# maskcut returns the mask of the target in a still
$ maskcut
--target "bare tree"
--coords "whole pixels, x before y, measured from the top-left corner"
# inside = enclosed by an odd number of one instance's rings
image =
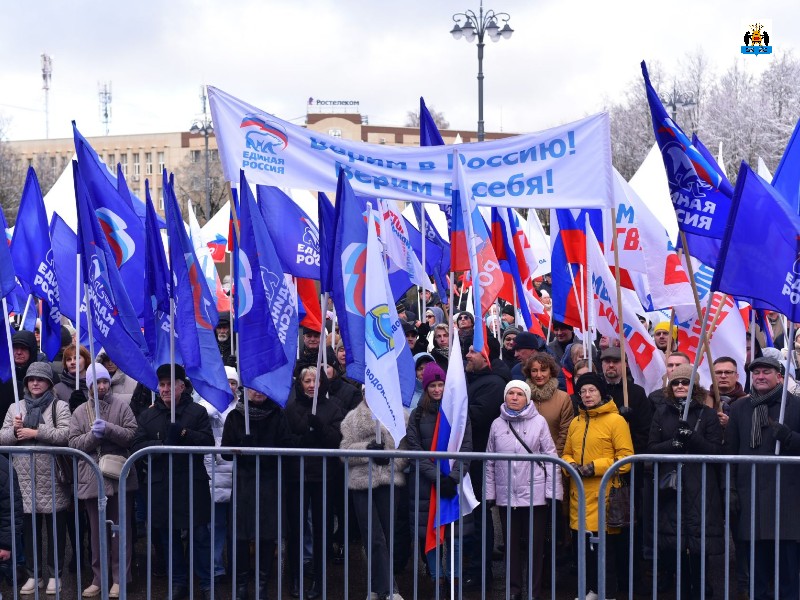
[[[439,130],[446,130],[450,128],[450,125],[443,113],[436,110],[432,107],[427,107],[436,125]],[[407,111],[405,126],[408,127],[420,127],[420,112],[418,108],[416,111]]]
[[[22,166],[22,160],[7,141],[5,134],[7,121],[0,115],[0,206],[9,225],[13,225],[16,219],[21,194],[24,183],[25,172]]]
[[[206,215],[205,159],[202,152],[198,154],[188,154],[175,170],[175,180],[176,192],[183,215],[188,215],[187,200],[191,201],[198,211],[198,221],[202,224],[210,219],[224,205],[228,203],[228,195],[226,183],[223,175],[221,163],[213,152],[210,156],[209,165],[209,182],[211,201],[211,215]]]

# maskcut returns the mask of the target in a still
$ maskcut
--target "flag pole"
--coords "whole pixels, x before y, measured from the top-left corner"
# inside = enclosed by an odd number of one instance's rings
[[[321,376],[320,370],[321,366],[323,349],[326,346],[322,337],[319,345],[316,365],[317,375],[315,379],[312,407],[311,413],[315,415],[317,410],[319,387]],[[323,311],[326,311],[328,298],[328,292],[324,292],[322,298]],[[322,318],[321,329],[325,330],[324,323],[324,318]]]
[[[228,293],[230,300],[230,332],[231,352],[234,353],[234,341],[235,333],[233,325],[234,325],[235,313],[236,308],[233,294],[235,285],[234,278],[234,263],[233,240],[228,240],[229,253],[230,257],[229,264],[229,269],[230,285]],[[228,187],[230,204],[233,205],[233,198],[232,189],[229,182]],[[231,237],[233,227],[229,227],[229,237]],[[231,225],[233,225],[233,220],[232,216],[235,212],[231,212]],[[237,355],[237,367],[238,365],[238,353]]]
[[[88,284],[84,283],[84,291],[86,299],[87,315],[87,329],[89,341],[89,347],[90,357],[94,357],[94,350],[93,329],[90,304],[91,304],[89,297]],[[94,401],[95,414],[97,419],[100,419],[100,407],[96,381],[96,361],[91,359],[91,366],[93,377],[93,398],[86,401]],[[76,353],[76,383],[79,379],[79,362],[80,356]]]
[[[248,395],[248,388],[243,385],[243,403],[244,407],[245,429],[245,436],[250,434],[249,398]],[[237,336],[236,360],[237,362],[237,374],[242,381],[240,365],[240,342]]]
[[[680,231],[680,237],[683,250],[689,278],[695,302],[698,318],[700,318],[701,310],[700,301],[694,274],[692,262],[687,240],[684,232]],[[717,387],[716,377],[712,368],[713,362],[710,346],[706,337],[704,348],[709,369],[713,390]],[[698,352],[702,352],[703,348],[698,347]]]
[[[80,271],[81,262],[80,253],[76,257],[76,263],[77,267],[76,274],[76,306],[75,337],[75,355],[76,363],[75,386],[75,391],[79,390],[80,379],[79,376],[79,362],[80,356],[79,352],[80,346],[80,297],[81,287],[80,283],[81,279],[81,269]],[[87,295],[86,299],[87,309],[87,320],[88,322],[89,308],[89,300]]]
[[[592,371],[593,355],[592,348],[594,343],[595,337],[596,316],[595,309],[594,297],[593,274],[588,259],[589,254],[588,250],[588,237],[586,250],[587,254],[586,269],[586,292],[585,296],[586,302],[586,311],[589,343],[586,347],[586,359],[588,363],[589,370]],[[588,212],[585,217],[586,228],[590,227],[590,222]]]
[[[750,337],[751,335],[750,344],[750,360],[752,361],[755,357],[755,341],[756,311],[754,307],[751,298],[750,311]]]
[[[20,329],[23,329],[25,324],[30,305],[31,305],[32,298],[32,294],[28,294],[28,297],[26,301],[25,307],[22,314],[22,320],[20,324]]]
[[[709,293],[706,309],[702,316],[701,331],[701,336],[698,345],[688,388],[687,399],[683,408],[682,419],[685,421],[688,417],[688,413],[691,402],[695,377],[702,359],[702,353],[701,349],[707,338],[707,326],[713,295]],[[713,369],[709,369],[713,374]]]
[[[294,289],[294,304],[295,312],[297,313],[299,319],[299,300],[298,291],[297,278],[293,276],[292,278]],[[296,360],[299,360],[300,356],[300,346],[301,345],[297,344],[296,353]]]
[[[793,345],[788,347],[788,340],[787,343],[788,350],[784,369],[784,382],[782,392],[778,423],[783,424],[784,422],[788,389],[789,369],[791,365],[794,351]],[[795,321],[789,320],[788,324],[789,332],[788,330],[789,339],[793,339],[795,331]],[[776,440],[775,453],[776,456],[780,454],[781,441]]]
[[[674,326],[675,316],[675,310],[672,306],[670,313],[668,335],[669,339],[667,349],[665,353],[665,363],[667,363],[673,351],[673,334],[675,330],[675,324]],[[662,387],[666,387],[668,376],[665,371],[665,374],[662,378]]]
[[[17,414],[19,414],[19,393],[15,369],[15,365],[11,332],[10,322],[6,297],[2,297],[2,303],[6,332],[8,350],[10,359],[11,377],[13,388],[15,406],[17,410]]]
[[[380,421],[377,419],[375,419],[376,429],[376,442],[377,444],[381,444],[382,440],[382,436],[381,425]]]
[[[449,294],[450,301],[450,314],[448,318],[448,340],[449,338],[448,357],[449,355],[450,349],[452,346],[454,327],[453,319],[455,315],[455,311],[453,310],[454,296],[454,271],[450,270],[450,296]],[[462,291],[463,294],[463,288]],[[434,337],[435,340],[435,334]]]
[[[723,294],[714,317],[710,326],[709,327],[710,330],[708,336],[709,341],[715,330],[721,316],[724,305],[727,303],[728,298],[728,294]],[[720,395],[716,385],[712,385],[712,388],[715,400],[714,409],[718,411],[720,404]],[[713,362],[708,362],[709,369],[713,374]],[[736,307],[734,302],[734,307]]]
[[[615,267],[614,272],[616,288],[617,303],[618,333],[620,344],[622,378],[623,392],[623,403],[626,408],[628,404],[627,360],[626,353],[626,340],[623,327],[624,323],[620,271],[620,267],[618,245],[618,239],[616,233],[616,207],[611,207],[611,212],[612,236],[611,241],[613,248]]]
[[[427,277],[426,252],[426,245],[427,240],[425,203],[420,203],[421,210],[420,211],[421,218],[420,227],[422,248],[421,249],[422,267]],[[423,287],[422,294],[421,309],[419,319],[421,322],[425,322],[424,318],[427,308],[427,301],[425,297],[425,290]]]

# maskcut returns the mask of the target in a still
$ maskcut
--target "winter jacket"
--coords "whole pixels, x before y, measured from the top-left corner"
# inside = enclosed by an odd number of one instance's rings
[[[63,370],[60,376],[60,381],[53,386],[53,392],[58,399],[67,403],[72,413],[84,402],[89,398],[88,389],[86,385],[85,375],[79,379],[79,390],[82,392],[83,400],[80,400],[77,395],[73,400],[72,395],[75,391],[75,376]]]
[[[347,415],[351,411],[362,401],[362,395],[361,391],[349,383],[343,380],[339,375],[329,380],[329,397],[338,402],[342,411],[343,415]]]
[[[210,520],[210,496],[208,476],[203,463],[203,454],[172,454],[172,479],[169,470],[169,454],[152,454],[152,472],[148,474],[152,479],[151,493],[152,497],[151,511],[153,527],[164,529],[169,526],[169,486],[172,485],[172,529],[188,529],[190,525],[190,506],[193,502],[193,525],[207,524]],[[176,407],[176,422],[186,433],[178,440],[178,445],[197,447],[214,446],[214,440],[206,410],[193,402],[189,393],[185,391]],[[131,448],[132,452],[151,446],[163,446],[170,427],[171,409],[158,397],[154,404],[139,414],[137,430]],[[191,470],[193,495],[190,495],[190,462]]]
[[[437,463],[431,459],[411,459],[410,470],[407,479],[409,492],[410,524],[418,518],[417,534],[421,539],[425,539],[430,508],[431,489],[435,486],[439,469]],[[409,451],[431,451],[434,433],[440,403],[432,403],[426,408],[420,405],[409,416],[406,439]],[[458,452],[473,452],[471,422],[468,416],[461,445]],[[460,482],[461,475],[469,474],[470,461],[461,460],[454,463],[449,476]],[[462,517],[464,536],[470,535],[473,530],[472,514]],[[456,535],[460,535],[461,524],[454,528]],[[415,517],[415,500],[418,504],[418,517]],[[417,477],[419,481],[419,489],[417,489]]]
[[[530,380],[526,380],[533,393],[532,400],[536,407],[538,412],[547,422],[552,439],[560,456],[563,452],[569,426],[575,415],[572,401],[569,395],[559,389],[555,389],[550,397],[540,400],[536,392],[537,386]],[[551,388],[555,385],[550,383]]]
[[[580,466],[593,464],[595,475],[583,479],[586,514],[585,526],[587,531],[598,532],[598,499],[601,477],[616,461],[633,454],[633,445],[628,424],[618,411],[616,404],[612,401],[608,401],[601,405],[587,410],[582,406],[578,416],[570,424],[562,459],[568,463],[573,463]],[[570,525],[573,530],[578,530],[578,494],[576,485],[571,481],[570,490]],[[617,470],[619,474],[627,473],[631,466],[627,464]],[[618,533],[617,529],[607,528],[608,533]],[[615,481],[611,485],[619,485]]]
[[[533,460],[511,461],[488,459],[486,465],[485,500],[495,500],[499,506],[525,507],[533,505],[540,506],[553,497],[553,480],[555,480],[556,499],[560,500],[563,496],[561,472],[557,471],[554,463]],[[531,401],[518,415],[511,415],[504,404],[501,408],[500,416],[493,422],[487,447],[487,454],[503,453],[525,455],[529,454],[511,430],[512,426],[533,453],[557,457],[557,452],[546,421]],[[511,472],[511,486],[509,489],[509,465]]]
[[[211,483],[212,498],[215,503],[227,502],[231,499],[232,485],[233,463],[225,458],[220,454],[205,454],[204,459],[204,464]],[[222,413],[209,402],[198,397],[197,403],[207,411],[212,432],[217,447],[221,446],[224,426],[227,416],[236,406],[239,399],[234,399]]]
[[[137,386],[137,381],[127,375],[118,369],[111,377],[111,391],[117,399],[130,404],[131,399]]]
[[[129,450],[137,429],[137,423],[128,402],[116,397],[110,390],[104,398],[99,400],[100,408],[100,416],[95,415],[94,399],[84,403],[75,410],[71,417],[69,431],[69,446],[82,451],[92,457],[98,465],[100,455],[110,454],[127,457],[131,454]],[[78,499],[98,498],[98,484],[94,470],[84,459],[77,462]],[[104,487],[106,496],[118,495],[119,480],[104,477]],[[91,431],[93,421],[98,418],[104,420],[106,424],[103,439],[98,439]],[[138,489],[138,480],[135,469],[131,469],[126,482],[126,493]]]
[[[285,408],[285,412],[291,432],[294,436],[293,446],[301,448],[338,448],[341,441],[340,425],[344,416],[338,401],[329,399],[321,388],[319,393],[316,414],[323,424],[321,431],[310,429],[308,419],[312,409],[313,399],[298,391],[299,386],[295,385]],[[323,458],[319,456],[306,456],[303,462],[303,479],[309,482],[323,482]],[[299,457],[287,457],[285,474],[287,481],[298,482],[301,476]],[[333,470],[340,461],[327,460],[328,478],[332,477]]]
[[[17,383],[17,398],[14,397],[14,382],[10,379],[0,383],[0,414],[5,415],[9,407],[14,404],[16,399],[23,399],[25,388],[23,380],[28,368],[37,358],[37,346],[35,336],[32,332],[23,330],[13,334],[12,339],[13,343],[25,345],[29,349],[30,355],[29,360],[20,365],[14,365],[14,373]],[[8,352],[6,347],[4,352]]]
[[[53,460],[48,454],[34,454],[34,461],[36,488],[34,493],[31,483],[31,461],[28,455],[15,454],[12,459],[19,481],[25,513],[30,514],[33,510],[33,499],[35,493],[36,513],[52,513],[54,502],[56,511],[66,510],[71,504],[71,490],[68,486],[55,482],[55,496],[53,496],[53,488],[51,479]],[[18,415],[24,417],[27,412],[26,403],[21,400],[18,406],[13,404],[8,408],[0,435],[0,446],[29,446],[34,452],[37,446],[55,446],[64,447],[68,445],[70,416],[68,404],[54,399],[52,403],[41,412],[45,423],[39,423],[37,439],[21,441],[16,438],[13,426],[13,418]]]
[[[349,472],[348,488],[354,490],[365,490],[370,488],[370,481],[373,488],[383,485],[390,485],[393,481],[395,486],[405,486],[405,477],[404,472],[407,466],[408,460],[404,458],[398,458],[394,460],[394,475],[392,479],[392,467],[391,462],[386,465],[380,465],[364,457],[343,457],[342,462],[346,460],[349,466]],[[374,415],[364,400],[343,419],[341,426],[342,440],[339,447],[344,450],[365,450],[369,443],[375,441],[375,424]],[[381,424],[381,439],[385,450],[406,449],[407,445],[404,437],[398,447],[386,428]]]
[[[256,537],[256,508],[258,505],[258,534],[261,540],[273,540],[277,538],[278,521],[276,508],[281,501],[280,490],[278,484],[278,456],[260,456],[257,461],[255,455],[240,455],[237,459],[236,496],[236,540],[248,540]],[[279,406],[267,399],[260,407],[257,416],[251,411],[250,420],[250,436],[245,436],[245,420],[243,403],[230,412],[226,418],[222,436],[222,445],[232,447],[278,448],[291,446],[292,438],[286,416]],[[256,486],[257,476],[259,485],[259,497],[256,499]],[[233,455],[224,455],[224,459],[233,460]]]
[[[741,540],[773,540],[775,535],[775,511],[776,469],[770,465],[758,465],[754,482],[752,481],[752,464],[740,463],[731,466],[731,493],[737,493],[741,509],[738,515],[731,514],[732,529]],[[751,431],[754,409],[748,396],[738,400],[731,405],[730,419],[725,430],[725,454],[768,456],[775,456],[776,439],[770,427],[762,428],[762,443],[756,448],[751,448]],[[784,541],[800,541],[800,521],[797,517],[797,500],[800,496],[800,467],[795,463],[781,465],[780,510],[780,539]],[[791,394],[787,394],[785,409],[784,423],[792,432],[788,440],[781,444],[780,456],[800,456],[800,398]],[[768,404],[768,419],[778,422],[780,414],[780,394]],[[751,490],[755,487],[755,507],[751,503]],[[751,524],[754,520],[755,537],[751,539]]]
[[[13,551],[14,537],[16,537],[17,551],[21,551],[23,524],[23,503],[18,480],[15,472],[8,460],[5,456],[0,456],[0,549]],[[11,504],[11,497],[13,493],[13,512]]]
[[[503,403],[506,383],[510,380],[510,373],[505,365],[499,359],[492,362],[492,366],[473,373],[467,373],[467,390],[469,415],[472,431],[472,447],[475,452],[485,452],[492,423],[500,415],[500,407]]]
[[[683,449],[675,449],[672,442],[678,429],[678,423],[682,416],[682,410],[669,398],[656,408],[651,427],[647,452],[653,454],[721,454],[723,440],[722,431],[716,411],[695,401],[690,405],[687,423],[695,431]],[[681,547],[696,555],[701,552],[703,504],[703,465],[696,463],[686,463],[681,468]],[[721,554],[724,550],[724,514],[721,496],[720,473],[716,464],[705,465],[706,478],[705,495],[705,537],[707,554]],[[674,554],[678,542],[677,491],[661,490],[659,494],[658,523],[658,540],[660,548],[669,550]],[[677,463],[659,463],[659,479],[677,469]]]
[[[629,420],[630,433],[634,446],[634,452],[638,454],[645,453],[648,443],[653,409],[644,388],[636,384],[629,377],[627,386],[628,398],[628,406],[632,411]],[[623,382],[616,384],[607,383],[608,389],[618,408],[624,405],[623,392]]]

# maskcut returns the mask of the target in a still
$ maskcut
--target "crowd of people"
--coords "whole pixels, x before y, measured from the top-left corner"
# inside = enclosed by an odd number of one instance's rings
[[[473,347],[474,328],[485,325],[467,310],[451,310],[429,292],[420,318],[402,301],[397,308],[416,367],[417,386],[406,416],[407,435],[399,441],[377,423],[357,383],[347,376],[343,343],[329,320],[326,335],[305,327],[290,396],[284,407],[259,391],[240,386],[227,315],[217,325],[217,338],[234,399],[223,411],[199,397],[180,364],[158,367],[158,390],[149,390],[120,371],[105,351],[92,358],[64,326],[61,354],[50,363],[39,350],[38,332],[18,331],[12,338],[17,397],[11,380],[0,387],[0,447],[71,447],[85,452],[96,464],[79,461],[71,478],[68,466],[44,453],[0,455],[0,564],[25,572],[19,594],[57,593],[65,569],[80,569],[83,556],[91,567],[91,584],[80,592],[85,599],[100,595],[102,563],[109,565],[109,597],[119,597],[121,576],[130,582],[134,540],[150,520],[155,571],[171,573],[171,600],[188,597],[192,576],[205,598],[220,581],[234,577],[236,600],[266,599],[275,576],[275,557],[283,553],[289,595],[314,600],[323,595],[325,562],[343,563],[345,540],[359,541],[369,556],[369,587],[378,599],[397,599],[415,547],[430,581],[467,592],[493,586],[492,560],[507,557],[509,573],[505,586],[511,598],[541,598],[552,570],[574,566],[579,531],[586,535],[587,600],[597,599],[600,480],[617,461],[635,454],[669,454],[669,462],[626,464],[618,469],[610,487],[633,484],[633,532],[627,527],[606,527],[605,592],[609,599],[629,590],[629,580],[644,590],[656,556],[659,592],[680,586],[682,598],[710,597],[709,557],[724,553],[726,535],[735,547],[738,591],[746,595],[753,573],[755,598],[800,598],[800,524],[791,516],[800,486],[798,467],[784,465],[778,490],[774,468],[736,464],[727,479],[721,466],[680,462],[685,455],[800,455],[800,399],[774,348],[747,350],[747,381],[738,381],[738,362],[724,355],[713,360],[716,390],[705,390],[666,324],[652,326],[653,341],[664,356],[667,372],[662,388],[647,390],[626,371],[618,343],[603,337],[584,342],[571,326],[553,319],[543,337],[517,327],[514,307],[499,308],[487,315],[487,353]],[[109,457],[126,458],[139,449],[153,446],[373,450],[373,457],[278,456],[215,452],[153,454],[130,470],[125,486],[126,536],[108,536],[108,556],[101,556],[98,495],[108,496],[106,519],[118,523],[120,482]],[[459,451],[485,453],[485,461],[458,460],[447,470],[434,460],[412,460],[387,453],[402,450],[428,452],[436,447],[437,425],[449,364],[462,361],[466,372],[468,417]],[[438,539],[430,533],[440,503],[464,494],[467,480],[484,508],[465,514]],[[772,589],[776,534],[779,538],[779,590]],[[451,354],[451,331],[460,338],[461,356]],[[780,531],[775,531],[775,493],[780,496]],[[125,565],[120,565],[119,539],[126,540]],[[72,564],[64,565],[67,540],[72,546]],[[495,517],[501,524],[501,544],[495,544]],[[498,453],[520,455],[516,461],[494,459]],[[783,386],[791,386],[781,412]],[[72,510],[81,515],[77,530]]]

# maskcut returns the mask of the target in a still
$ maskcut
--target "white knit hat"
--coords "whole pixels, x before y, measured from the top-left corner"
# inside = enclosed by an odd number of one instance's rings
[[[522,390],[526,397],[528,404],[531,400],[531,390],[529,386],[525,381],[519,380],[513,380],[508,382],[505,388],[503,397],[505,397],[510,390],[516,388]]]
[[[86,382],[87,388],[91,388],[95,380],[107,379],[110,383],[111,377],[107,369],[102,364],[95,362],[94,365],[89,365],[86,372]]]
[[[232,380],[236,381],[237,385],[240,384],[239,376],[235,368],[230,366],[225,366],[226,377],[228,380]]]

